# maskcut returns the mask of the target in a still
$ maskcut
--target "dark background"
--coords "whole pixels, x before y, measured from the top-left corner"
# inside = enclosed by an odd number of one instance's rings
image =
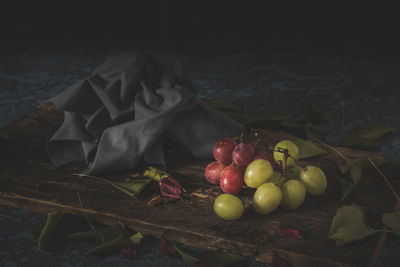
[[[156,48],[172,50],[194,48],[203,48],[250,49],[261,48],[269,50],[294,50],[340,52],[351,51],[372,51],[382,53],[398,51],[400,17],[395,7],[378,1],[373,3],[354,1],[341,2],[335,1],[321,1],[317,2],[301,1],[293,2],[289,1],[199,0],[143,0],[131,2],[129,6],[110,1],[106,4],[82,2],[78,4],[67,1],[54,1],[50,4],[40,4],[36,2],[28,4],[4,4],[0,9],[1,46],[10,49],[39,49],[50,50],[78,46],[85,46],[93,49],[105,47],[113,49],[132,48]]]

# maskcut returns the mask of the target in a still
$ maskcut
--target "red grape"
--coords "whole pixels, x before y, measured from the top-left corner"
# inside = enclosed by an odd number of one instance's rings
[[[205,170],[205,176],[208,182],[212,183],[213,184],[219,184],[220,182],[220,175],[222,171],[222,170],[227,166],[219,162],[213,162],[209,164],[208,165]]]
[[[231,138],[223,138],[214,146],[213,153],[214,157],[217,161],[226,165],[230,164],[232,162],[232,158],[231,155],[236,145],[236,142]]]
[[[256,154],[253,160],[259,159],[263,159],[269,161],[272,166],[275,161],[273,157],[273,154],[271,152],[263,151],[264,152],[260,152]]]
[[[235,165],[240,166],[246,166],[253,161],[254,156],[255,152],[254,146],[252,144],[248,144],[240,143],[234,149],[232,153],[232,159]]]
[[[225,193],[232,194],[236,194],[240,192],[244,184],[244,182],[243,173],[241,169],[235,166],[231,165],[223,169],[220,176],[220,186],[223,192]]]

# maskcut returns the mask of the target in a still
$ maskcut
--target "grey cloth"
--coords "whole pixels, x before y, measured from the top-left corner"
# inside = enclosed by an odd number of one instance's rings
[[[238,136],[242,133],[248,132],[246,128],[204,104],[199,99],[184,68],[176,61],[155,56],[146,52],[128,51],[108,59],[96,69],[92,75],[68,88],[52,99],[57,109],[64,111],[65,117],[64,122],[47,144],[47,149],[50,159],[55,165],[59,165],[78,160],[85,160],[89,167],[84,173],[95,174],[117,171],[124,171],[134,168],[138,161],[142,158],[150,164],[161,165],[165,167],[164,144],[165,140],[172,140],[182,145],[198,158],[211,158],[213,147],[218,140],[227,136]]]

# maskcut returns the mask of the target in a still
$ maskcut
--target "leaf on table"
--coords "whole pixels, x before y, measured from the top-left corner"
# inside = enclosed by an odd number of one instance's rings
[[[287,119],[289,120],[284,120],[281,125],[284,127],[291,128],[311,128],[312,126],[313,125],[309,122],[305,120],[301,119]]]
[[[181,195],[182,193],[180,184],[173,178],[171,177],[165,177],[167,178],[163,178],[159,183],[161,195],[169,197],[174,198],[181,198]]]
[[[304,139],[299,138],[293,141],[297,146],[299,150],[299,159],[304,159],[319,156],[324,155],[328,153],[327,151],[321,148],[313,142],[308,140],[304,140]]]
[[[150,166],[146,168],[143,174],[143,176],[144,176],[153,180],[158,183],[164,178],[171,177],[171,175],[164,171]]]
[[[317,123],[322,124],[331,122],[325,111],[321,111],[316,109],[312,103],[308,102],[304,107],[304,112],[303,110],[304,115],[304,119],[312,123]]]
[[[64,215],[64,211],[57,211],[48,214],[45,223],[42,228],[38,237],[37,238],[37,244],[39,251],[43,251],[47,250],[53,241],[54,241],[57,228],[57,227],[61,220]]]
[[[178,253],[175,247],[171,245],[162,237],[161,239],[160,248],[160,252],[165,255],[166,255],[170,258],[176,258],[178,257]]]
[[[64,237],[64,240],[68,241],[77,240],[97,240],[97,235],[99,234],[103,237],[103,241],[107,241],[115,238],[118,236],[123,235],[128,236],[132,235],[133,231],[124,228],[119,225],[107,227],[100,228],[96,228],[96,232],[92,230],[75,233],[68,235]]]
[[[137,246],[140,245],[142,238],[143,240],[143,234],[142,236],[141,232],[137,232],[137,233],[129,237],[129,239],[133,244]]]
[[[84,174],[74,174],[74,175],[82,177],[86,177],[96,179],[104,182],[109,184],[120,191],[132,197],[134,197],[140,193],[151,181],[151,179],[131,179],[124,181],[111,181],[107,179],[90,175]]]
[[[359,158],[357,159],[347,159],[343,162],[339,162],[338,165],[342,175],[348,175],[349,180],[339,176],[338,177],[342,187],[342,194],[341,201],[345,200],[361,181],[362,179],[362,170],[368,168],[372,167],[372,165],[367,158]],[[369,156],[370,158],[376,165],[380,165],[386,161],[380,153]]]
[[[121,247],[123,247],[129,240],[124,235],[120,235],[112,239],[101,243],[92,249],[89,250],[85,255],[89,257],[94,256],[102,256],[116,252],[120,251]]]
[[[184,261],[190,263],[194,264],[198,262],[200,262],[200,260],[195,257],[190,255],[182,250],[176,246],[173,246],[176,251],[177,251]]]
[[[395,231],[399,234],[400,234],[400,211],[395,211],[397,212],[387,213],[383,214],[382,222],[387,226],[394,230]]]
[[[276,231],[282,236],[284,236],[290,239],[294,240],[298,239],[302,239],[303,238],[300,234],[298,230],[294,229],[282,229],[276,226],[272,226],[272,228]]]
[[[356,204],[347,205],[337,209],[337,212],[333,219],[330,230],[328,236],[330,238],[336,240],[336,245],[341,246],[348,243],[365,238],[379,231],[373,229],[368,226],[365,220],[364,215],[364,211],[362,207]]]
[[[281,256],[280,257],[278,253],[274,252],[273,255],[272,264],[271,262],[271,267],[291,267],[291,265],[287,263],[285,259],[284,260]]]
[[[379,149],[380,145],[378,141],[380,139],[384,136],[389,133],[396,132],[396,127],[389,125],[374,125],[360,128],[345,135],[342,140],[342,146],[359,149],[369,150],[370,149]]]

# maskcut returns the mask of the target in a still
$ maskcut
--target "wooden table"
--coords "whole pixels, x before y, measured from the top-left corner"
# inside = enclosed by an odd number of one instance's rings
[[[362,182],[346,203],[339,202],[341,188],[336,176],[339,172],[336,163],[340,158],[334,153],[300,162],[301,165],[314,164],[324,169],[327,174],[328,182],[327,192],[320,197],[307,196],[305,203],[296,211],[287,211],[280,209],[267,216],[262,216],[255,213],[251,206],[253,190],[247,189],[240,194],[246,208],[244,216],[238,221],[225,222],[214,215],[212,207],[214,198],[221,192],[218,188],[207,183],[203,176],[204,169],[209,161],[201,161],[187,155],[167,154],[168,171],[190,192],[184,199],[157,206],[148,207],[146,204],[156,191],[156,185],[148,187],[138,199],[131,198],[103,182],[87,178],[80,178],[70,174],[81,172],[85,166],[81,163],[75,163],[56,168],[49,162],[44,145],[60,125],[64,116],[57,112],[51,102],[45,102],[24,116],[0,130],[0,204],[44,213],[62,210],[81,215],[85,212],[93,219],[102,223],[111,225],[121,223],[134,230],[158,237],[162,235],[168,240],[214,250],[223,249],[265,262],[271,262],[274,251],[294,266],[339,266],[356,265],[363,266],[374,263],[379,255],[385,239],[386,234],[376,234],[358,242],[342,247],[336,247],[335,241],[327,238],[331,222],[337,208],[345,204],[357,203],[366,208],[372,226],[379,227],[382,212],[391,212],[395,203],[395,199],[374,168],[364,171]],[[398,176],[400,165],[396,163],[386,163],[381,167],[396,189],[400,190],[400,182]],[[298,229],[304,239],[291,240],[277,234],[272,226]],[[282,139],[293,139],[293,136],[267,131],[259,131],[263,136],[263,143],[273,144]],[[341,153],[351,158],[366,156],[368,152],[337,148]],[[132,177],[135,173],[121,173],[106,176],[114,179]],[[80,207],[77,192],[81,195],[83,208]]]

